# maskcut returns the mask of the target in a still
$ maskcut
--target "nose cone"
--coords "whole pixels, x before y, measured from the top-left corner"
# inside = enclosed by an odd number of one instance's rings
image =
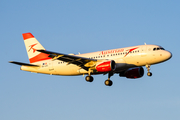
[[[168,60],[172,57],[172,53],[168,51],[166,51],[165,56],[166,60]]]

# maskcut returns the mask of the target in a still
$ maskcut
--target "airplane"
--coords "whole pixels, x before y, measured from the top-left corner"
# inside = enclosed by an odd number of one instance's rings
[[[88,82],[92,82],[94,78],[91,76],[101,74],[105,75],[108,74],[108,79],[104,82],[106,86],[110,86],[114,83],[109,78],[115,74],[119,74],[120,77],[125,77],[131,79],[135,79],[140,78],[144,75],[144,71],[143,66],[147,67],[147,75],[152,77],[152,73],[150,71],[150,66],[156,64],[169,60],[172,56],[171,52],[167,51],[163,47],[156,45],[147,45],[147,44],[129,47],[115,49],[99,51],[90,53],[82,54],[64,54],[56,52],[49,51],[45,49],[31,33],[22,33],[26,49],[29,59],[30,63],[25,63],[13,61],[10,61],[10,63],[21,65],[21,70],[26,71],[37,73],[47,74],[52,75],[73,76],[80,75],[87,75],[84,79]]]

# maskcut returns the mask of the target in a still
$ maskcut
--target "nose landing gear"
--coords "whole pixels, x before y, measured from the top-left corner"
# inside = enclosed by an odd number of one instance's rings
[[[146,65],[147,71],[148,71],[147,75],[150,76],[152,76],[152,73],[150,71],[150,65]]]

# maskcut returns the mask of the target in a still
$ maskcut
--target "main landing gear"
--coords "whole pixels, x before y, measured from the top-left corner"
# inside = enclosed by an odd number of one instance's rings
[[[110,72],[109,74],[108,72],[108,79],[104,82],[106,86],[112,86],[113,83],[110,79],[110,77],[114,74]],[[88,82],[92,82],[93,81],[93,77],[89,74],[90,75],[86,76],[85,80]]]
[[[89,75],[85,77],[87,78],[85,78],[87,82],[92,82],[93,81],[93,77],[91,75],[91,69],[89,69],[88,74]]]
[[[150,76],[152,76],[152,73],[150,71],[150,65],[146,65],[147,71],[148,71],[147,75]]]
[[[106,86],[112,86],[113,82],[110,80],[110,76],[108,75],[109,76],[107,80],[104,82]],[[91,76],[86,76],[86,78],[85,78],[87,82],[93,82],[93,77]]]
[[[109,72],[111,73],[108,73],[108,79],[104,82],[106,86],[112,86],[113,83],[110,79],[111,76],[113,76],[113,73]]]
[[[87,82],[92,82],[93,81],[93,77],[91,76],[86,76],[86,78],[85,78]]]

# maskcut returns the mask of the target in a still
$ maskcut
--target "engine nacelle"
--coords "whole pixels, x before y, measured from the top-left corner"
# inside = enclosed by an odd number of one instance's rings
[[[141,67],[133,67],[135,68],[130,68],[124,72],[120,73],[119,75],[120,77],[124,77],[133,79],[142,77],[144,74],[144,69]]]
[[[109,61],[102,62],[96,65],[96,70],[99,72],[109,72],[113,70],[115,70],[116,66],[115,61],[113,60]]]

